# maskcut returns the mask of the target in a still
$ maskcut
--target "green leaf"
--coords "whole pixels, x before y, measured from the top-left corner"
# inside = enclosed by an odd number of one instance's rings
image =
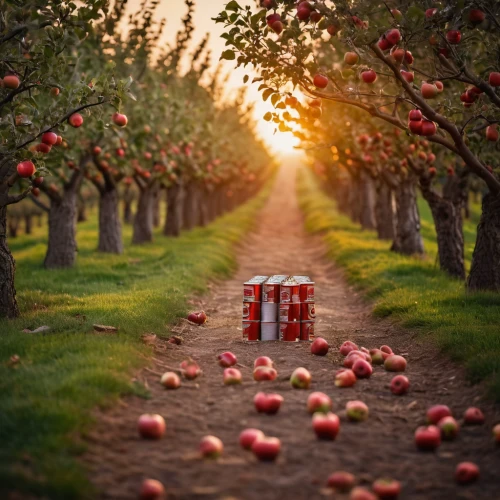
[[[264,116],[263,118],[264,120],[269,122],[270,120],[271,122],[272,116],[273,116],[271,112],[267,112]]]
[[[225,50],[221,55],[220,59],[230,60],[234,60],[236,58],[235,53],[231,50]]]
[[[231,0],[226,6],[226,10],[229,11],[237,12],[237,11],[241,10],[241,8],[239,4],[234,0]]]
[[[267,101],[270,96],[276,92],[273,89],[269,88],[263,91],[262,97],[264,101]]]

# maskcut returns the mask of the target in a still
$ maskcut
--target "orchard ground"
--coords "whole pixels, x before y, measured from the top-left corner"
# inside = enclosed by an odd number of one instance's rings
[[[289,499],[319,498],[331,494],[325,488],[328,475],[336,470],[346,470],[356,475],[358,482],[366,486],[379,477],[389,476],[403,483],[403,498],[439,499],[448,498],[488,498],[495,496],[498,487],[497,474],[500,458],[490,430],[500,417],[499,407],[485,397],[485,386],[469,384],[464,369],[444,356],[429,338],[372,315],[372,307],[357,290],[345,283],[342,272],[325,256],[326,248],[320,237],[306,233],[295,193],[293,169],[288,161],[276,182],[269,201],[260,213],[255,231],[246,238],[238,253],[238,271],[232,279],[214,283],[209,294],[193,300],[193,309],[205,309],[209,317],[208,325],[197,327],[181,321],[175,330],[184,338],[180,346],[157,340],[153,347],[153,368],[141,372],[138,377],[150,388],[151,398],[127,397],[119,406],[95,412],[97,424],[85,438],[89,448],[82,458],[100,498],[135,499],[142,480],[147,477],[162,480],[170,497],[182,499],[200,498]],[[267,342],[247,344],[242,341],[240,324],[242,283],[251,275],[284,272],[312,275],[316,282],[317,334],[329,340],[332,349],[327,357],[312,357],[308,343]],[[408,359],[407,375],[411,382],[410,394],[399,397],[390,392],[388,387],[393,375],[376,366],[371,379],[358,381],[354,387],[345,389],[335,388],[333,374],[343,361],[337,348],[347,338],[369,348],[388,344]],[[415,448],[414,433],[417,426],[424,424],[427,407],[438,403],[449,405],[459,421],[468,406],[480,406],[487,416],[486,425],[477,427],[463,427],[456,441],[443,443],[436,453],[422,453]],[[335,442],[318,441],[312,431],[311,418],[306,409],[307,395],[313,391],[326,392],[333,399],[333,411],[341,417],[340,433]],[[248,427],[260,428],[266,435],[281,438],[282,452],[275,464],[261,463],[238,445],[239,432]],[[177,391],[167,391],[158,383],[162,373],[189,357],[195,358],[204,374],[194,381],[184,381]],[[159,441],[144,441],[137,434],[137,419],[143,413],[160,413],[168,423],[165,436]],[[239,386],[224,386],[217,355],[226,350],[236,353],[244,383]],[[277,392],[285,398],[278,415],[270,416],[257,413],[252,402],[258,391]],[[257,383],[252,380],[253,360],[260,355],[269,355],[274,361],[279,375],[275,381]],[[481,478],[477,484],[466,487],[455,484],[454,471],[457,464],[465,460],[476,462],[481,467]],[[202,437],[210,434],[218,437],[224,442],[224,454],[219,460],[202,460],[197,451]],[[362,399],[370,408],[370,419],[360,424],[347,423],[344,409],[347,401]],[[306,391],[291,388],[288,378],[297,366],[303,366],[312,372],[312,386]],[[323,194],[301,173],[301,197],[304,208],[304,196],[321,201]]]

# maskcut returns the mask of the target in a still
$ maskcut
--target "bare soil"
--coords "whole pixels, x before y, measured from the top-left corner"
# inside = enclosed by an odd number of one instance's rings
[[[153,343],[155,367],[137,375],[151,390],[152,399],[128,398],[115,408],[97,413],[98,423],[87,439],[88,450],[83,459],[101,499],[136,499],[141,482],[146,477],[162,480],[168,492],[168,499],[307,499],[328,497],[347,498],[326,489],[326,480],[332,471],[345,470],[356,475],[359,484],[368,486],[378,477],[391,477],[402,482],[402,499],[500,499],[500,449],[494,445],[491,428],[500,418],[499,409],[486,400],[480,386],[469,386],[462,368],[450,361],[422,336],[371,316],[372,306],[345,282],[341,272],[325,256],[325,248],[320,239],[305,233],[295,194],[294,169],[282,169],[272,193],[257,222],[256,229],[239,248],[239,269],[231,280],[212,284],[210,293],[193,301],[193,309],[204,308],[210,318],[206,326],[198,327],[183,322],[175,329],[184,339],[180,346],[157,340]],[[326,357],[312,356],[308,343],[263,342],[243,343],[241,327],[242,283],[255,274],[307,274],[316,281],[316,335],[327,339],[332,349]],[[376,366],[371,379],[358,381],[353,388],[340,389],[334,386],[334,374],[343,362],[337,348],[347,339],[369,348],[387,344],[408,359],[407,375],[411,382],[410,393],[404,396],[393,396],[388,387],[393,375]],[[415,428],[425,423],[426,408],[437,403],[449,405],[459,420],[468,406],[480,406],[488,419],[484,426],[463,427],[456,441],[443,443],[436,453],[416,450],[413,438]],[[335,412],[341,417],[341,430],[335,442],[317,441],[311,427],[311,418],[306,409],[307,395],[314,391],[323,391],[333,399]],[[261,463],[238,445],[239,432],[248,427],[255,427],[282,440],[282,452],[276,463]],[[198,360],[204,374],[195,381],[185,381],[179,390],[167,391],[159,383],[159,375],[169,366],[177,367],[187,356]],[[162,414],[167,422],[166,436],[158,441],[145,441],[138,436],[136,425],[138,417],[145,412]],[[241,386],[224,386],[216,356],[227,349],[237,354],[244,381]],[[278,415],[269,416],[257,413],[253,405],[253,396],[261,390],[280,393],[285,399]],[[252,378],[253,360],[260,355],[269,355],[274,361],[279,374],[277,381],[256,383]],[[199,440],[208,433],[217,436],[224,442],[224,456],[215,461],[201,459],[197,452]],[[455,466],[462,461],[473,461],[479,465],[482,474],[477,484],[459,487],[454,480]],[[346,401],[362,399],[370,408],[369,421],[349,424],[344,415]],[[313,381],[310,390],[294,390],[286,379],[298,365],[311,370]]]

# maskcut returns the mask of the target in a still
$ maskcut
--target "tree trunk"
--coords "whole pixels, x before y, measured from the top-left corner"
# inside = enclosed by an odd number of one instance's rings
[[[154,241],[153,240],[153,226],[152,195],[152,191],[151,187],[147,187],[140,191],[136,214],[134,218],[132,244],[140,244]]]
[[[32,215],[30,214],[26,214],[24,218],[25,220],[25,234],[32,234]]]
[[[381,239],[393,240],[395,236],[395,216],[393,198],[393,192],[386,182],[380,179],[377,182],[376,190],[375,213],[376,227],[378,238]]]
[[[183,201],[183,228],[187,230],[192,229],[200,224],[200,214],[199,203],[200,189],[195,183],[191,182],[185,187]]]
[[[15,273],[15,261],[7,244],[6,232],[7,230],[6,207],[0,207],[0,317],[9,318],[14,318],[19,316],[19,311],[16,299],[16,293],[14,281]]]
[[[349,216],[353,222],[360,223],[361,219],[361,209],[360,198],[361,194],[359,189],[360,185],[358,177],[351,175],[349,184],[348,193],[348,202]]]
[[[414,177],[410,176],[400,182],[396,191],[396,237],[391,249],[396,252],[408,255],[424,253],[423,240],[420,231],[420,220],[417,203]]]
[[[199,187],[198,192],[198,215],[200,226],[205,227],[210,222],[209,213],[209,193],[203,187]]]
[[[132,224],[133,220],[132,205],[132,200],[125,199],[123,205],[123,215],[124,223],[127,224]]]
[[[87,217],[86,204],[84,200],[80,198],[78,201],[77,206],[77,223],[83,222],[87,221]]]
[[[177,184],[175,184],[167,188],[167,210],[165,223],[163,233],[166,236],[172,236],[176,237],[180,235],[181,230],[183,226],[183,206],[184,192],[183,187]]]
[[[99,232],[98,251],[117,254],[121,254],[123,250],[121,223],[119,216],[119,203],[118,192],[116,188],[105,189],[100,193],[99,204]]]
[[[160,211],[160,206],[161,190],[162,189],[158,188],[153,191],[152,196],[152,207],[153,227],[156,227],[155,228],[160,226],[160,218],[161,220]]]
[[[376,228],[375,213],[375,193],[373,180],[368,173],[361,169],[360,188],[360,198],[357,202],[361,204],[360,222],[363,228],[371,230]]]
[[[44,264],[47,269],[59,268],[67,268],[71,267],[75,264],[77,249],[76,236],[77,195],[75,189],[65,189],[61,197],[58,201],[51,199],[49,215],[49,225],[48,246]]]
[[[38,218],[38,227],[43,227],[43,215],[39,215]]]
[[[488,193],[483,198],[481,219],[478,226],[476,243],[473,255],[470,273],[468,278],[467,287],[468,291],[488,290],[500,292],[500,195],[495,195]]]
[[[19,219],[18,221],[17,217],[12,217],[12,216],[8,218],[8,222],[9,236],[11,238],[16,238],[18,233],[19,223]]]

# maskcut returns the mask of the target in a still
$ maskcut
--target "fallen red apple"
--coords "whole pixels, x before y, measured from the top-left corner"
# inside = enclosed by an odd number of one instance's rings
[[[293,387],[299,389],[305,389],[309,388],[311,381],[311,375],[309,371],[302,367],[300,367],[295,369],[290,378],[290,382]]]
[[[275,380],[277,376],[277,372],[274,368],[267,366],[259,366],[253,370],[253,376],[254,380],[259,381],[271,381]]]
[[[149,439],[160,439],[164,434],[166,430],[166,424],[164,419],[161,415],[155,414],[144,414],[139,417],[138,422],[138,430],[141,437]]]
[[[223,367],[229,367],[233,366],[238,363],[237,362],[237,357],[231,352],[225,352],[223,353],[218,355],[219,365]]]
[[[496,424],[493,428],[493,433],[494,439],[497,444],[500,444],[500,423],[498,424]]]
[[[397,499],[400,494],[401,490],[401,485],[398,481],[388,478],[382,478],[378,479],[373,483],[372,488],[374,492],[380,500],[393,500]]]
[[[341,369],[336,372],[335,379],[335,385],[338,387],[351,387],[356,383],[357,379],[355,373],[350,369]]]
[[[329,344],[328,343],[324,338],[319,337],[315,339],[311,345],[311,353],[315,355],[321,356],[325,356],[328,352],[329,348]]]
[[[261,413],[265,413],[271,415],[275,414],[279,411],[281,404],[284,400],[284,399],[281,395],[273,393],[271,394],[267,394],[262,392],[258,392],[254,397],[254,404],[257,412]]]
[[[181,362],[180,367],[183,371],[184,377],[189,380],[193,380],[197,378],[201,374],[201,370],[198,364],[193,359],[189,359]]]
[[[459,426],[457,422],[452,416],[447,416],[443,418],[438,422],[438,427],[441,432],[442,439],[447,440],[453,440],[458,434],[459,430]]]
[[[382,345],[380,348],[381,351],[390,355],[393,354],[394,354],[392,348],[386,345]],[[420,114],[420,118],[422,116],[421,112],[418,110],[414,110],[410,111],[410,120],[413,120],[417,118],[411,118],[412,113],[414,113],[416,112]]]
[[[370,351],[370,355],[372,359],[372,364],[375,365],[382,365],[384,362],[384,354],[381,350],[377,349],[371,349]]]
[[[464,416],[464,425],[479,425],[485,423],[485,417],[482,411],[478,408],[474,407],[470,407],[465,411]]]
[[[433,425],[427,427],[423,426],[417,428],[415,432],[415,443],[418,448],[422,450],[435,450],[441,443],[441,434],[439,428]]]
[[[401,356],[392,354],[388,356],[384,363],[384,367],[387,371],[396,372],[401,372],[405,370],[407,365],[406,359]]]
[[[407,393],[410,385],[409,381],[407,377],[403,375],[396,375],[392,380],[390,386],[391,392],[396,395],[403,395]]]
[[[367,420],[369,415],[369,411],[368,407],[364,402],[357,400],[347,402],[346,407],[346,413],[349,420],[355,422],[359,422]]]
[[[346,356],[353,350],[358,350],[358,346],[354,343],[350,341],[345,341],[341,346],[339,350],[340,354],[344,355],[342,356]]]
[[[327,395],[321,392],[314,392],[309,395],[307,402],[307,406],[309,413],[314,414],[312,413],[321,412],[325,413],[332,409],[332,403],[331,398]]]
[[[257,429],[251,428],[243,430],[240,434],[239,439],[239,443],[241,447],[247,450],[251,450],[252,446],[256,439],[263,438],[265,436],[263,432]]]
[[[452,416],[451,411],[448,406],[444,405],[434,405],[428,409],[426,414],[428,423],[436,425],[441,419],[448,416]]]
[[[254,368],[258,368],[256,367],[261,366],[273,367],[273,363],[272,359],[266,356],[259,356],[254,362]]]
[[[474,482],[478,479],[480,473],[479,468],[477,465],[471,462],[462,462],[457,465],[455,473],[455,477],[456,481],[460,484],[468,484]]]
[[[234,385],[241,384],[242,382],[242,376],[240,370],[230,367],[232,368],[227,368],[224,370],[223,377],[223,381],[225,385]]]
[[[372,374],[373,370],[371,365],[366,360],[362,359],[357,359],[354,363],[352,367],[352,370],[358,379],[363,378],[369,378]]]
[[[313,429],[318,439],[333,440],[335,439],[339,431],[340,427],[340,421],[337,415],[330,412],[325,414],[323,413],[315,413],[312,418],[312,423]]]
[[[140,500],[159,500],[164,498],[165,493],[165,489],[162,483],[156,480],[152,479],[145,479],[141,485],[141,489],[139,495]]]
[[[349,500],[378,500],[376,495],[372,493],[368,490],[366,488],[360,487],[355,487],[351,492],[349,498]]]
[[[256,439],[253,443],[251,449],[257,458],[262,461],[274,461],[279,454],[281,449],[281,443],[279,439],[275,437],[268,437],[264,436]]]
[[[329,476],[327,482],[328,486],[337,490],[341,492],[346,492],[352,489],[355,483],[355,477],[353,474],[343,471],[336,471]]]
[[[222,454],[224,447],[222,441],[218,438],[211,435],[207,435],[202,438],[199,445],[199,450],[202,456],[206,458],[218,458]]]
[[[204,311],[199,311],[201,312],[193,312],[189,314],[187,319],[193,323],[200,325],[204,324],[207,320],[207,317]],[[150,172],[145,172],[148,173]]]
[[[165,372],[162,376],[160,381],[162,385],[168,389],[176,389],[180,387],[181,383],[179,376],[176,373],[172,372]]]

